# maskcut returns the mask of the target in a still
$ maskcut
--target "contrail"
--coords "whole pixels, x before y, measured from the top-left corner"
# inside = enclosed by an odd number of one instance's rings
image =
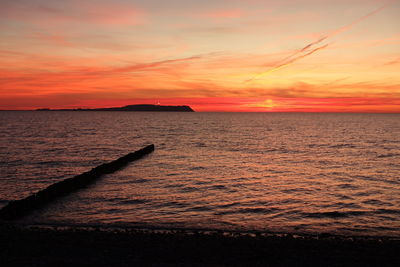
[[[307,51],[316,45],[317,45],[326,40],[350,29],[359,23],[376,14],[380,12],[393,2],[395,0],[389,0],[387,3],[376,9],[361,17],[346,25],[341,27],[322,37],[317,40],[310,43],[295,52],[282,60],[279,64],[275,66],[271,69],[257,74],[253,77],[249,79],[244,81],[246,83],[252,81],[261,76],[275,71],[287,66],[301,59],[314,53],[327,47],[329,45],[325,45],[316,48],[308,52]],[[307,52],[306,55],[302,53]]]
[[[385,4],[382,6],[363,16],[347,25],[344,26],[334,31],[330,34],[327,35],[326,38],[329,38],[337,35],[352,28],[353,27],[357,24],[376,14],[380,12],[393,2],[393,0],[389,1]]]
[[[278,65],[280,65],[285,62],[292,59],[292,58],[298,54],[303,52],[315,45],[321,42],[327,38],[326,35],[325,37],[321,37],[321,38],[307,45],[302,48],[297,50],[293,53],[290,55],[286,57],[279,61],[282,62],[277,64]]]
[[[259,73],[252,78],[245,81],[245,82],[249,82],[259,77],[264,75],[278,70],[292,64],[297,61],[314,53],[327,47],[328,47],[328,44],[322,46],[312,49],[314,50],[309,51],[305,54],[300,55],[286,62],[280,64],[276,66],[271,69],[261,73]]]

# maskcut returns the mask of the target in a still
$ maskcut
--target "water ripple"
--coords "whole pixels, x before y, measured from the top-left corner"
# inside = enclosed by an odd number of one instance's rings
[[[399,114],[373,114],[219,113],[157,113],[23,112],[1,112],[0,137],[0,207],[8,201],[25,197],[59,180],[71,177],[151,143],[155,144],[156,150],[153,154],[97,181],[94,185],[63,198],[41,211],[23,220],[31,222],[112,223],[155,226],[166,226],[249,229],[275,231],[329,232],[334,233],[372,235],[400,235],[399,189],[400,156],[399,152],[400,135]]]

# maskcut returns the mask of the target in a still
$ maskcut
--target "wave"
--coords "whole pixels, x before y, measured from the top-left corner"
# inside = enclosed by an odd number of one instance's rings
[[[363,207],[355,203],[341,202],[335,202],[337,203],[332,203],[324,205],[321,205],[322,208],[327,209],[355,209],[353,210],[359,209],[361,210],[362,208]]]
[[[217,212],[214,214],[218,215],[222,215],[239,214],[269,214],[281,211],[281,209],[275,208],[243,208],[241,209],[233,210]]]
[[[0,164],[7,164],[7,166],[11,165],[15,165],[17,166],[21,165],[26,164],[28,163],[24,161],[19,159],[15,159],[17,160],[0,160]]]
[[[202,170],[206,168],[201,166],[195,166],[197,167],[192,167],[189,169],[193,171],[198,170]]]
[[[345,189],[356,190],[360,188],[356,185],[355,185],[348,183],[342,183],[344,184],[340,184],[336,186],[341,189]]]
[[[363,204],[374,205],[387,205],[388,203],[380,201],[382,200],[372,199],[368,199],[370,200],[366,200],[362,202]]]
[[[223,185],[214,185],[209,188],[211,189],[215,189],[219,190],[223,189],[227,189],[227,187]]]
[[[180,202],[174,201],[170,201],[168,202],[158,203],[160,204],[153,206],[157,208],[158,207],[178,207],[176,208],[186,207],[187,205],[187,204]]]
[[[147,203],[151,201],[144,199],[133,199],[131,200],[127,200],[121,201],[117,204],[125,205],[140,204]]]
[[[328,146],[331,148],[356,148],[356,146],[352,144],[344,143],[346,144],[340,144]]]
[[[361,210],[345,211],[337,211],[319,212],[307,213],[303,214],[307,217],[312,218],[344,218],[357,216],[370,215],[375,215],[380,214],[387,215],[385,214],[395,215],[400,214],[400,210],[398,209],[376,209],[378,210],[373,210],[365,211]]]
[[[204,206],[194,206],[196,207],[187,208],[186,211],[211,211],[214,210],[210,207]]]
[[[329,144],[308,144],[309,149],[310,148],[315,148],[313,147],[320,148],[326,147],[329,148],[356,148],[356,145],[348,143],[344,143],[342,144],[333,144],[335,145]]]
[[[229,208],[232,207],[243,204],[239,202],[231,202],[233,203],[224,204],[216,206],[216,208],[223,208],[221,209],[225,208]]]
[[[400,214],[400,210],[398,209],[378,209],[376,212],[380,214]]]
[[[186,187],[182,188],[178,191],[185,193],[194,192],[199,190],[199,188],[195,187]]]
[[[292,188],[288,189],[285,189],[280,192],[288,194],[293,193],[312,193],[313,191],[313,190],[305,188]]]
[[[314,218],[344,218],[354,216],[359,216],[364,215],[370,213],[369,211],[349,211],[345,212],[337,211],[330,211],[328,212],[319,212],[305,213],[304,215],[305,217]]]
[[[150,181],[147,179],[135,179],[137,180],[133,180],[126,183],[130,184],[132,183],[135,184],[144,183]]]
[[[390,153],[386,154],[381,154],[376,157],[379,158],[385,158],[392,157],[396,157],[400,156],[400,154],[398,153]]]
[[[194,147],[207,147],[207,145],[205,143],[201,142],[197,142],[193,144],[196,146]]]

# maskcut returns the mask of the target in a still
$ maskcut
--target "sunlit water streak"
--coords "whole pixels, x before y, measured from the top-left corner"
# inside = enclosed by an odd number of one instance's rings
[[[324,232],[357,235],[381,235],[400,236],[400,114],[337,114],[217,113],[153,113],[121,112],[0,112],[0,207],[12,200],[22,198],[55,182],[81,173],[100,164],[117,158],[151,143],[156,145],[155,152],[144,159],[131,164],[121,171],[106,176],[88,188],[69,195],[24,219],[24,222],[52,224],[84,224],[179,228],[200,228],[308,233]]]

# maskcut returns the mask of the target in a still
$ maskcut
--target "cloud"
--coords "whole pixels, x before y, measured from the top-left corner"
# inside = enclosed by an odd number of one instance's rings
[[[225,34],[238,34],[242,32],[241,28],[229,26],[207,26],[209,27],[201,26],[192,26],[190,27],[185,27],[184,26],[183,31],[187,33],[207,34],[214,34],[218,35]]]
[[[285,67],[290,65],[301,59],[311,55],[318,51],[319,51],[328,47],[328,44],[323,45],[316,48],[313,47],[317,45],[328,39],[333,37],[345,31],[349,30],[357,24],[380,12],[386,8],[393,1],[388,1],[387,3],[363,16],[346,25],[339,28],[321,37],[316,40],[311,42],[287,57],[281,60],[282,61],[272,68],[266,71],[261,72],[257,74],[253,77],[244,81],[245,83],[250,82],[254,80],[259,77],[278,70]]]
[[[77,1],[79,0],[59,1],[49,1],[29,0],[12,1],[6,0],[0,4],[0,16],[4,19],[33,22],[43,25],[56,23],[57,24],[82,23],[109,25],[135,25],[143,22],[144,12],[133,5],[125,2],[99,0],[97,1],[93,0]]]
[[[281,63],[266,71],[259,73],[255,76],[254,77],[247,80],[244,82],[250,82],[258,78],[259,77],[278,70],[285,67],[290,65],[301,59],[311,55],[320,50],[325,49],[329,46],[327,44],[322,46],[315,48],[310,51],[306,50],[309,48],[313,45],[308,45],[302,49],[301,48],[300,53],[307,51],[306,53],[305,53],[298,55],[299,54],[298,52],[294,58],[293,55],[290,56]]]
[[[69,47],[75,47],[78,45],[65,38],[67,37],[59,34],[46,34],[42,32],[36,32],[32,34],[32,36],[33,38],[47,42],[49,42],[58,46]]]
[[[400,57],[398,58],[397,58],[393,60],[391,60],[383,64],[383,66],[388,66],[400,64]]]
[[[223,9],[221,10],[216,10],[209,12],[201,14],[201,16],[207,17],[210,18],[227,19],[227,18],[231,19],[232,18],[239,18],[244,16],[244,11],[239,9]]]
[[[51,94],[65,90],[74,91],[94,91],[98,92],[97,88],[99,84],[104,85],[104,91],[109,90],[113,87],[118,87],[118,91],[125,87],[129,90],[140,88],[148,88],[152,86],[158,86],[165,88],[164,82],[169,82],[162,76],[167,75],[175,75],[174,69],[184,68],[185,64],[190,64],[195,61],[200,60],[213,54],[205,54],[188,57],[172,59],[112,67],[90,67],[82,68],[66,67],[62,70],[56,71],[52,71],[36,69],[22,69],[18,70],[4,69],[0,69],[0,87],[3,95],[22,94],[22,95]],[[131,82],[135,81],[135,86],[126,86]]]

